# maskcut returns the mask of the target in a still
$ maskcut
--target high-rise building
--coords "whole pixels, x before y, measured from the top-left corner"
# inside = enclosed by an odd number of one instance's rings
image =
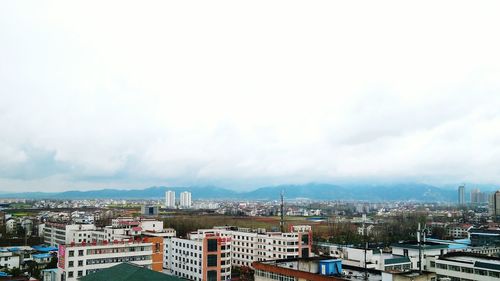
[[[481,192],[482,191],[477,188],[471,190],[470,195],[470,201],[471,205],[479,205],[477,204],[481,203],[481,196],[482,196]]]
[[[173,191],[166,191],[165,196],[165,207],[168,208],[175,208],[176,206],[175,192]]]
[[[462,185],[458,187],[458,204],[462,206],[466,205],[465,204],[465,187],[466,186]]]
[[[490,195],[489,202],[489,213],[493,218],[494,221],[498,221],[498,218],[500,218],[500,190],[499,190]]]
[[[191,193],[186,191],[180,194],[180,207],[183,208],[189,208],[192,206],[192,202]]]

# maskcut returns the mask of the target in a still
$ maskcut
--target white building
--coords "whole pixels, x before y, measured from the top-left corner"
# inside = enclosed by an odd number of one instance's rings
[[[422,262],[422,270],[429,270],[430,266],[429,263],[435,258],[445,254],[449,252],[450,250],[447,244],[443,244],[430,242],[426,242],[421,244]],[[411,260],[412,265],[411,269],[419,269],[419,245],[415,243],[401,243],[397,244],[392,244],[392,254],[396,256],[400,256],[407,257]]]
[[[444,278],[450,278],[446,280],[463,280],[485,281],[500,280],[500,259],[480,255],[461,252],[454,253],[449,253],[438,258],[430,265],[435,266],[435,271],[439,280],[445,280]]]
[[[58,255],[58,273],[60,280],[74,281],[81,277],[118,264],[124,262],[128,262],[143,266],[156,271],[162,271],[163,253],[163,240],[156,238],[145,238],[145,239],[110,242],[98,242],[67,245],[60,245]]]
[[[165,207],[168,208],[172,209],[176,207],[176,204],[175,191],[166,191],[165,194]]]
[[[10,251],[6,250],[8,249],[0,249],[0,267],[5,267],[11,269],[17,267],[15,268],[20,268],[21,261],[19,255],[16,255]]]
[[[289,232],[284,233],[278,232],[268,232],[264,229],[256,229],[229,227],[217,227],[211,230],[199,230],[199,232],[208,232],[215,231],[214,233],[222,237],[227,237],[231,239],[231,260],[232,266],[244,266],[251,267],[253,261],[263,261],[277,259],[281,259],[303,257],[309,257],[311,252],[312,238],[312,228],[309,226],[292,226]]]
[[[91,224],[67,224],[47,222],[43,227],[43,231],[44,243],[53,246],[57,246],[61,244],[68,244],[75,241],[76,235],[77,232],[81,233],[96,230],[95,225]],[[81,235],[79,239],[83,239]],[[82,242],[77,240],[76,240],[76,242]]]
[[[198,281],[205,280],[231,280],[231,239],[226,237],[221,236],[215,231],[197,231],[189,234],[187,239],[177,238],[166,239],[165,254],[166,258],[164,266],[168,273],[185,279]]]
[[[180,194],[180,207],[183,208],[191,208],[192,204],[192,200],[191,193],[186,191]]]

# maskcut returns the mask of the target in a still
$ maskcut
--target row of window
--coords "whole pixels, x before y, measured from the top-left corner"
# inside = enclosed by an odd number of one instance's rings
[[[500,272],[484,270],[485,269],[481,269],[466,267],[462,267],[454,265],[449,265],[441,263],[436,263],[436,267],[439,269],[461,272],[469,274],[474,274],[484,276],[488,276],[498,278],[500,278]]]
[[[134,256],[118,257],[112,258],[92,259],[88,259],[86,262],[87,265],[99,264],[114,263],[129,262],[138,261],[151,260],[151,256],[149,255],[145,255],[143,256]]]
[[[259,270],[255,270],[255,275],[269,279],[283,281],[294,281],[296,280],[295,277],[287,276],[280,274],[269,272]]]

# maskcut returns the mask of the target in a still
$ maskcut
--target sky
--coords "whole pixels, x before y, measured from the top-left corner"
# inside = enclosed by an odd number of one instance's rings
[[[58,191],[74,189],[84,190],[108,187],[130,188],[157,185],[214,185],[236,189],[248,189],[266,185],[353,181],[411,181],[441,184],[466,182],[500,184],[500,68],[500,1],[101,1],[1,1],[0,6],[0,191]]]

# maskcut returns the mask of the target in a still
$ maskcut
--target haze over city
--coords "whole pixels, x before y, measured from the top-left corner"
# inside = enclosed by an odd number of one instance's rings
[[[125,1],[83,2],[7,1],[0,4],[0,188],[3,192],[84,190],[108,187],[189,186],[215,185],[238,190],[281,184],[299,184],[312,182],[335,183],[345,181],[384,182],[420,182],[440,185],[466,182],[500,184],[500,147],[500,50],[498,2],[424,1],[405,3],[400,1],[366,2],[361,6],[353,2],[252,1],[247,3],[227,1],[189,3],[155,1],[139,4]]]

